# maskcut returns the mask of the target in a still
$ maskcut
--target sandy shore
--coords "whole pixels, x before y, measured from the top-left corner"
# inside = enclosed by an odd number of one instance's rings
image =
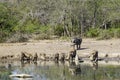
[[[71,48],[71,43],[70,41],[56,40],[41,40],[39,41],[32,41],[25,43],[0,43],[0,56],[7,55],[12,55],[10,54],[16,55],[20,54],[23,51],[33,54],[36,53],[40,54],[41,53],[51,54],[60,53],[67,53],[65,54],[69,53],[69,52]],[[77,50],[77,54],[80,56],[84,56],[89,55],[89,53],[93,50],[98,50],[99,54],[99,56],[105,56],[105,54],[107,54],[111,57],[112,55],[112,57],[116,56],[115,57],[119,55],[120,57],[120,39],[103,40],[87,39],[83,39],[82,46],[81,44],[81,49],[79,50]]]

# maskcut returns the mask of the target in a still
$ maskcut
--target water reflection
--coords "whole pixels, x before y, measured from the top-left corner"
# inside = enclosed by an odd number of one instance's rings
[[[77,66],[75,62],[70,62],[69,65],[70,63],[69,67],[69,71],[72,75],[76,75],[81,74],[81,68],[79,63]]]
[[[98,61],[96,62],[92,62],[93,75],[93,80],[97,80],[96,77],[97,72],[96,71],[98,68]]]
[[[93,70],[97,70],[98,68],[98,62],[92,62],[91,61]]]
[[[103,66],[99,65],[99,62],[93,63],[95,62],[89,62],[91,65],[83,63],[71,62],[62,62],[46,61],[30,62],[21,62],[17,61],[19,62],[13,61],[15,62],[13,62],[8,63],[7,61],[6,65],[4,62],[4,64],[0,63],[0,80],[119,80],[120,78],[120,66],[108,65],[110,66]],[[14,74],[24,74],[22,73],[31,75],[34,77],[32,78],[10,78],[9,75]]]

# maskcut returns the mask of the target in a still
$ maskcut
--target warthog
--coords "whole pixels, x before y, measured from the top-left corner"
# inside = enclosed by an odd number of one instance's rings
[[[74,38],[72,42],[73,42],[77,49],[80,49],[81,48],[82,38]]]

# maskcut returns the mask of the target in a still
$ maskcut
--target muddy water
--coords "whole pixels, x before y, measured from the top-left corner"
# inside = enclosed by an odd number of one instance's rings
[[[87,62],[89,63],[82,62],[84,63],[80,63],[70,62],[72,63],[66,62],[61,62],[45,61],[47,62],[43,61],[38,61],[37,63],[29,62],[31,63],[27,62],[22,63],[18,61],[19,62],[13,61],[9,61],[4,62],[0,62],[0,80],[120,80],[120,65],[111,65],[113,64],[105,65],[98,63],[100,62],[96,63]],[[24,74],[22,73],[31,75],[34,77],[32,78],[21,78],[13,77],[15,78],[10,78],[9,75],[20,74]],[[119,61],[118,64],[120,64]]]

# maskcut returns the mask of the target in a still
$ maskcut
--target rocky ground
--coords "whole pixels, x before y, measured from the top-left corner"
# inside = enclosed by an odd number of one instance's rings
[[[71,48],[71,41],[59,40],[41,40],[39,41],[32,41],[24,43],[0,43],[0,56],[7,55],[17,55],[24,51],[32,54],[37,53],[39,55],[41,53],[51,54],[60,53],[67,53],[65,54],[69,53],[69,52]],[[87,39],[83,39],[83,41],[81,45],[81,49],[79,50],[77,50],[77,54],[80,56],[85,56],[92,52],[92,50],[98,50],[99,54],[99,56],[105,56],[107,54],[111,57],[113,57],[120,56],[120,39],[103,40]]]

